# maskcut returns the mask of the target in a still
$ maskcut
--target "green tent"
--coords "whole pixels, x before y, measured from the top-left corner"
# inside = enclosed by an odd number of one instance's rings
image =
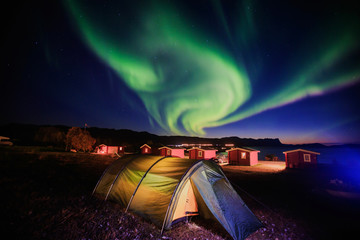
[[[117,160],[105,170],[94,190],[94,194],[99,197],[116,201],[129,210],[150,220],[163,230],[170,228],[172,223],[188,216],[200,215],[207,219],[211,218],[217,220],[234,239],[244,239],[263,225],[248,208],[240,197],[232,187],[222,170],[215,162],[207,160],[194,160],[171,157],[140,155],[126,155]]]

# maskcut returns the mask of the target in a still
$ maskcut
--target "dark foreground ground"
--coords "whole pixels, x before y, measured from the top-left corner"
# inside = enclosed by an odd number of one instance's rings
[[[229,237],[221,228],[198,217],[194,217],[189,223],[179,223],[161,236],[158,228],[149,222],[131,213],[125,213],[123,208],[115,203],[102,201],[91,197],[91,192],[104,170],[116,158],[90,154],[74,153],[44,152],[40,149],[28,148],[16,148],[0,148],[0,188],[1,192],[0,227],[2,236],[10,236],[9,239],[164,239],[229,239]],[[357,185],[335,174],[331,170],[303,171],[286,171],[275,173],[258,173],[234,170],[230,167],[224,167],[225,172],[249,207],[265,225],[247,239],[344,239],[349,236],[356,236],[359,223],[360,209],[359,200],[336,197],[329,195],[326,189],[338,190],[346,185],[346,190],[358,191]]]

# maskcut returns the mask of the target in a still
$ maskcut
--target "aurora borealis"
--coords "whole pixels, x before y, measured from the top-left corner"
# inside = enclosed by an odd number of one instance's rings
[[[36,29],[31,41],[39,51],[28,53],[31,64],[24,64],[23,75],[35,81],[35,86],[42,86],[62,114],[61,121],[73,125],[84,121],[94,126],[142,130],[164,134],[181,134],[212,137],[234,135],[245,137],[278,137],[289,142],[358,142],[360,112],[353,104],[360,98],[353,93],[360,88],[360,20],[357,12],[360,8],[351,2],[340,3],[320,2],[313,5],[300,2],[274,1],[267,3],[256,1],[76,1],[68,0],[46,13],[39,11],[34,22],[42,24],[54,14],[62,17]],[[11,109],[9,120],[20,120],[22,114]],[[58,123],[59,119],[52,112],[49,122]],[[36,61],[40,58],[44,65],[36,67]],[[50,69],[41,74],[43,67]],[[41,5],[39,9],[46,10],[46,6]],[[68,49],[65,54],[58,49]],[[28,120],[38,122],[35,117]]]
[[[229,55],[222,47],[215,44],[207,43],[208,36],[187,28],[191,25],[176,15],[174,10],[161,4],[144,8],[148,11],[142,15],[134,17],[142,20],[132,28],[139,29],[139,33],[132,33],[131,29],[127,29],[127,22],[119,18],[114,25],[119,24],[117,28],[129,34],[124,43],[121,38],[116,38],[116,30],[111,35],[106,31],[100,36],[90,17],[85,16],[78,5],[70,4],[75,16],[81,16],[77,20],[83,38],[98,56],[107,64],[125,81],[127,85],[139,95],[152,118],[164,129],[176,134],[181,134],[181,126],[190,134],[204,134],[204,128],[222,125],[218,122],[240,107],[251,95],[251,86],[245,68],[241,62],[236,62],[234,56]],[[97,26],[102,29],[107,24],[110,19]]]

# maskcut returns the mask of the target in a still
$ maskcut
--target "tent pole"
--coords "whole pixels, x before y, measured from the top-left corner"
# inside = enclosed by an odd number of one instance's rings
[[[113,164],[110,164],[103,173],[99,179],[94,189],[93,188],[92,196],[93,196],[101,180],[105,174],[106,172],[107,174],[107,172],[112,165]],[[120,159],[118,157],[118,159],[116,161]]]
[[[163,157],[159,159],[149,167],[149,168],[142,177],[132,195],[130,199],[126,209],[125,212],[127,212],[132,202],[133,198],[137,191],[144,178],[145,178],[147,174],[152,168],[154,166],[159,162],[164,159],[167,158],[165,157],[167,156]]]
[[[118,173],[116,177],[112,183],[106,195],[105,199],[106,201],[115,183],[119,176],[128,164],[133,160],[135,156],[132,158],[125,164],[124,165]]]

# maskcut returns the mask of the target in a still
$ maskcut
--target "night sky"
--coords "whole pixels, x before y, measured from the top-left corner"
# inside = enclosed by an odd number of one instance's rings
[[[2,47],[2,67],[0,85],[1,116],[0,124],[12,123],[53,124],[100,127],[120,129],[124,128],[166,135],[184,135],[214,137],[231,136],[258,138],[279,138],[284,143],[360,143],[360,8],[355,1],[307,1],[195,1],[100,1],[34,1],[14,2],[5,9],[2,17],[5,35]]]

